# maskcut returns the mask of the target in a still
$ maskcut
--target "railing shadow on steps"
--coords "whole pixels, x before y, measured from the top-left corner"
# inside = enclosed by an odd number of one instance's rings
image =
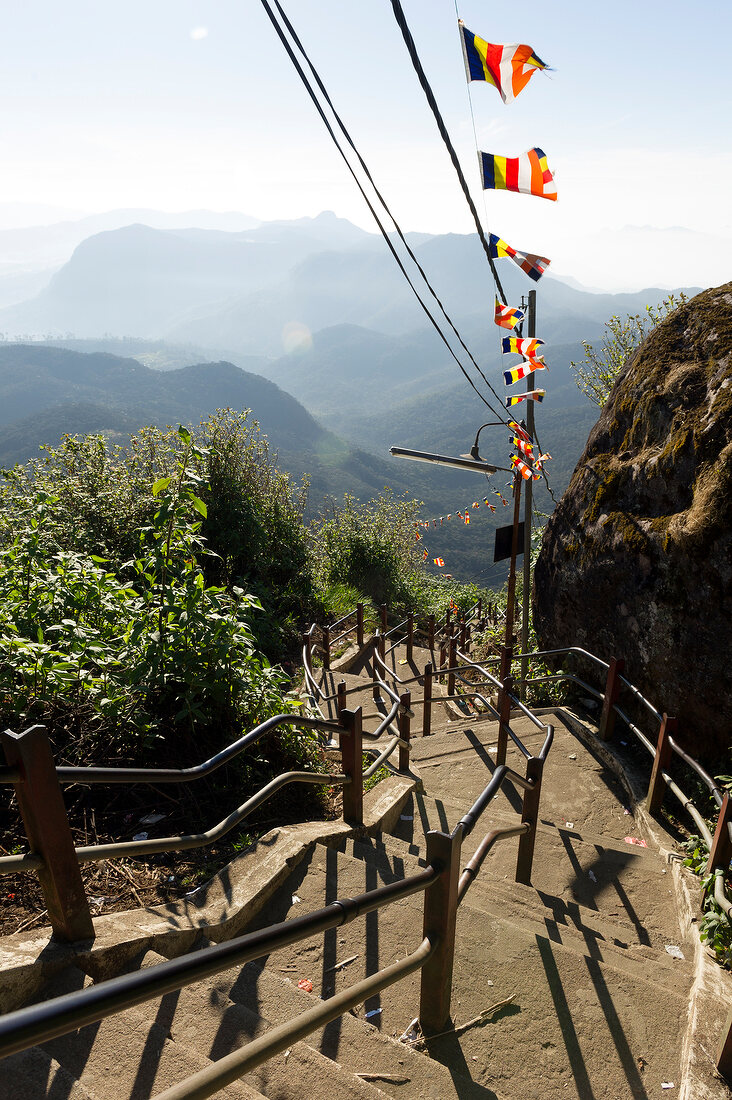
[[[693,819],[710,853],[708,867],[714,870],[714,897],[729,917],[731,907],[724,890],[724,870],[732,853],[732,821],[729,797],[677,743],[675,721],[657,711],[623,675],[622,661],[613,659],[608,663],[579,647],[526,654],[501,653],[501,678],[470,659],[468,623],[455,625],[447,614],[443,623],[428,622],[426,635],[434,662],[437,642],[441,651],[436,674],[448,681],[447,699],[472,699],[500,721],[496,770],[483,792],[451,833],[428,832],[425,870],[352,899],[341,899],[316,912],[69,995],[10,1014],[0,1021],[0,1058],[184,986],[237,964],[246,962],[419,892],[425,892],[422,942],[407,957],[248,1044],[161,1095],[158,1100],[208,1096],[375,993],[420,968],[422,972],[419,1018],[426,1033],[442,1029],[449,1018],[456,912],[489,851],[498,840],[518,835],[525,846],[524,869],[530,870],[543,767],[554,733],[517,698],[510,672],[512,659],[582,658],[606,674],[602,692],[569,670],[524,679],[524,685],[562,679],[576,684],[602,702],[600,737],[610,739],[616,715],[622,719],[654,759],[648,806],[656,811],[666,790],[674,794]],[[425,714],[432,708],[426,694],[434,673],[429,664],[423,674],[404,680],[386,665],[386,639],[406,626],[410,643],[416,632],[412,616],[388,632],[383,609],[381,627],[373,641],[373,688],[394,702],[372,738],[377,739],[397,721],[399,730],[379,756],[384,760],[399,746],[401,771],[409,767],[410,692],[396,693],[383,678],[388,676],[401,688],[420,681],[425,687]],[[340,721],[331,723],[321,715],[308,720],[325,733],[344,732],[354,767],[349,777],[344,761],[344,793],[361,775],[361,710],[346,710],[347,690],[343,682],[335,694],[327,697],[318,684],[312,666],[314,625],[304,639],[303,654],[307,689],[315,706],[335,700]],[[460,847],[506,779],[524,792],[521,820],[515,825],[487,832],[464,871],[459,875]],[[720,810],[714,837],[700,813],[666,771],[672,752],[691,768],[709,789]],[[510,726],[511,710],[517,709],[547,733],[539,756],[532,758]],[[660,724],[656,747],[617,704],[624,689]],[[732,1016],[721,1044],[717,1065],[723,1075],[732,1073]],[[528,762],[525,777],[506,767],[505,756],[509,737]],[[1,780],[18,783],[21,769],[0,770]],[[465,678],[468,671],[481,678],[478,684]],[[359,643],[363,646],[363,619],[360,615]],[[324,649],[328,653],[329,635],[323,631]],[[519,854],[516,878],[521,881],[521,858]],[[35,853],[28,857],[12,857],[37,862]],[[297,722],[303,716],[279,716]],[[496,690],[496,704],[486,697]]]
[[[449,1021],[457,910],[495,843],[518,835],[524,847],[516,869],[529,882],[538,815],[542,767],[552,743],[553,729],[547,725],[545,742],[538,757],[527,756],[527,773],[524,777],[500,762],[480,796],[449,834],[433,830],[426,835],[426,868],[409,877],[352,898],[337,900],[317,911],[91,987],[11,1013],[0,1020],[0,1059],[183,987],[228,968],[258,959],[270,952],[348,922],[418,892],[424,892],[423,940],[406,958],[369,977],[225,1057],[159,1096],[158,1100],[210,1096],[271,1057],[366,999],[416,970],[422,969],[419,1018],[425,1034],[441,1031]],[[460,875],[461,845],[507,780],[524,791],[521,819],[517,824],[489,831]],[[326,732],[340,731],[353,769],[349,775],[344,751],[344,791],[362,786],[363,772],[355,765],[361,758],[361,711],[339,706],[339,723],[309,717],[306,723]],[[400,745],[400,768],[408,766],[410,711],[407,692],[399,698],[379,676],[378,687],[396,701],[380,727],[382,733],[398,713],[402,737],[394,737],[389,752]],[[109,781],[109,772],[115,772],[115,782],[147,781],[151,769],[56,769],[67,781],[80,782],[79,772],[95,772],[98,781]],[[261,737],[279,721],[304,721],[302,716],[278,716],[236,743],[238,752],[257,734]],[[232,746],[189,773],[212,769],[232,757]],[[363,822],[357,799],[351,798],[350,809],[356,824]],[[23,761],[16,772],[1,777],[22,786]],[[155,769],[155,782],[174,781],[168,769]],[[94,846],[109,856],[109,849],[128,846]],[[539,770],[532,769],[532,761],[539,761]],[[308,663],[306,673],[316,682]],[[344,703],[343,691],[336,697]]]

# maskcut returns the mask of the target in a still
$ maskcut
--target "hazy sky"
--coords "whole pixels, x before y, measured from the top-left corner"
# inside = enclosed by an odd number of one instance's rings
[[[603,5],[569,0],[502,5],[463,0],[458,12],[472,31],[493,42],[527,42],[556,72],[536,74],[519,99],[505,107],[494,88],[476,83],[469,87],[480,148],[513,156],[536,144],[546,152],[560,192],[558,203],[501,192],[481,194],[469,99],[452,0],[401,0],[484,223],[515,246],[551,257],[554,271],[609,288],[681,281],[709,285],[732,278],[730,193],[732,89],[725,59],[732,30],[732,3],[714,0],[693,7],[674,0],[614,0]],[[300,217],[329,209],[370,230],[371,220],[257,0],[104,0],[34,0],[5,6],[1,44],[0,204],[34,203],[88,213],[135,205],[172,211],[198,208],[241,211],[262,219]],[[394,20],[389,0],[286,0],[285,7],[404,229],[470,232],[472,221]]]

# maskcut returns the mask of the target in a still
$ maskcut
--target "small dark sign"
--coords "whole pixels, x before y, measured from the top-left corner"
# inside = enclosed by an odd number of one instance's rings
[[[513,530],[513,525],[510,525],[496,529],[495,536],[494,563],[511,557]],[[517,556],[523,554],[524,540],[524,523],[523,521],[518,524],[518,543]]]

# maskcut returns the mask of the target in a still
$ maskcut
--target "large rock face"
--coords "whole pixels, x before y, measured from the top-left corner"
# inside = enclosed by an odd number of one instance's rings
[[[626,658],[626,674],[657,707],[679,718],[679,739],[691,749],[717,761],[732,739],[732,289],[732,283],[696,296],[658,326],[626,365],[592,433],[567,490],[546,528],[534,580],[534,620],[542,649],[578,644],[607,659],[611,654]]]

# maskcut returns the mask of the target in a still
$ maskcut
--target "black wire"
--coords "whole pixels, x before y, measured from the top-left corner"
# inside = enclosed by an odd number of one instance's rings
[[[436,121],[439,131],[448,150],[467,202],[472,214],[498,290],[504,304],[507,304],[507,299],[502,287],[481,223],[456,153],[446,128],[434,95],[419,58],[414,41],[408,26],[399,0],[391,0],[395,18],[400,28],[414,67]]]
[[[501,416],[476,387],[457,355],[449,343],[438,323],[415,287],[393,245],[385,228],[343,150],[301,66],[283,32],[267,0],[261,0],[263,7],[305,87],[327,130],[353,178],[401,271],[425,313],[468,382],[478,396],[494,415]],[[494,390],[494,395],[500,400]]]
[[[448,314],[442,302],[431,284],[427,275],[405,237],[400,226],[375,182],[365,161],[357,148],[333,103],[320,77],[297,34],[278,0],[273,1],[289,33],[300,51],[335,119],[346,140],[352,149],[376,195],[393,224],[396,231],[409,256],[419,271],[428,289],[455,335],[474,366],[499,403],[500,398],[485,375]]]

